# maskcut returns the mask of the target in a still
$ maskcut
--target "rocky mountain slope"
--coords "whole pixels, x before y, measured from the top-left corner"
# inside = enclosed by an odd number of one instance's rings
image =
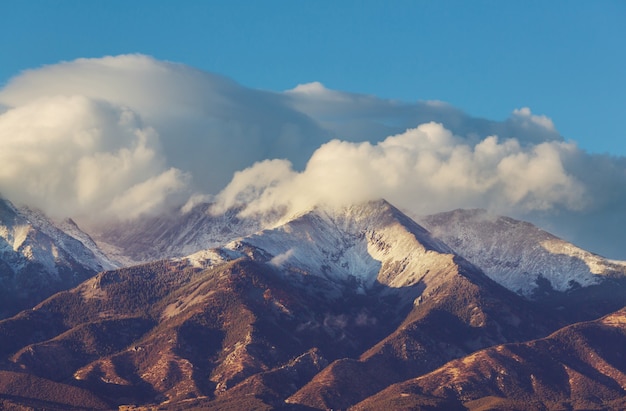
[[[45,298],[61,290],[73,287],[102,270],[114,268],[115,264],[102,253],[88,235],[81,231],[73,221],[69,220],[59,223],[54,222],[39,212],[23,207],[17,207],[7,201],[0,198],[0,319],[23,309],[30,307]]]
[[[498,345],[450,362],[435,371],[415,379],[391,386],[383,391],[355,406],[355,410],[403,409],[418,409],[435,404],[446,409],[499,409],[516,410],[539,409],[624,409],[626,405],[626,358],[622,352],[626,342],[626,309],[622,309],[598,320],[575,324],[561,329],[548,337],[524,343]]]
[[[79,408],[102,409],[121,407],[175,409],[344,409],[376,399],[376,394],[434,373],[440,368],[498,346],[508,347],[544,338],[549,341],[574,321],[566,308],[605,292],[600,283],[555,293],[552,299],[529,299],[502,286],[450,247],[386,202],[380,201],[342,209],[318,208],[292,218],[279,225],[185,257],[172,258],[101,273],[73,289],[56,294],[33,308],[0,322],[0,371],[11,383],[0,386],[0,401],[11,407],[59,409]],[[467,407],[464,399],[423,389],[418,396],[434,406]],[[610,306],[595,305],[584,316],[608,314],[611,307],[626,305],[626,293],[618,288]],[[27,387],[34,382],[43,388],[35,393]],[[613,321],[618,333],[626,322]],[[608,396],[598,403],[608,405],[612,397]],[[483,391],[475,397],[484,401]]]
[[[537,297],[547,290],[566,292],[577,288],[601,284],[606,278],[622,278],[626,273],[626,262],[609,260],[581,249],[529,223],[506,217],[493,215],[484,210],[457,210],[425,217],[419,220],[436,237],[450,246],[460,255],[480,268],[493,280],[519,294],[530,298]]]

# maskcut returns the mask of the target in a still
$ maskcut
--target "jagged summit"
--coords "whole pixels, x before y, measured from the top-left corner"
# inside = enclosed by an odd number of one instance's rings
[[[608,260],[595,254],[588,252],[541,229],[530,223],[492,214],[484,210],[456,210],[429,216],[420,220],[435,236],[447,244],[463,257],[479,267],[491,278],[500,284],[522,295],[530,297],[542,286],[563,292],[577,288],[598,284],[608,277],[626,275],[626,262]]]
[[[115,268],[115,264],[104,255],[86,233],[82,232],[75,223],[68,221],[57,223],[47,217],[41,212],[24,207],[17,207],[7,200],[0,199],[0,296],[0,317],[16,312],[56,292],[76,285],[98,272],[103,270]]]
[[[366,289],[376,283],[397,287],[422,281],[429,259],[455,255],[467,260],[501,285],[523,296],[532,298],[544,290],[562,292],[602,283],[605,278],[624,277],[626,270],[625,262],[611,261],[583,250],[529,223],[491,214],[483,210],[460,210],[432,215],[419,220],[420,225],[383,199],[345,207],[318,206],[291,216],[255,216],[241,217],[238,209],[231,209],[220,215],[211,214],[211,203],[198,204],[186,213],[174,210],[162,215],[142,218],[122,224],[111,224],[103,231],[86,234],[70,220],[55,223],[39,212],[14,206],[3,200],[3,221],[13,221],[4,227],[4,251],[1,264],[6,272],[15,272],[18,262],[35,261],[54,278],[66,252],[79,265],[93,272],[118,266],[125,266],[167,258],[180,258],[187,256],[197,264],[229,260],[255,250],[257,259],[264,258],[285,272],[315,273],[330,279],[355,281]],[[42,233],[54,246],[29,246],[26,226]],[[20,246],[13,247],[16,239],[23,239],[22,258],[10,257]],[[20,223],[10,220],[19,214]],[[279,221],[268,227],[267,221]]]
[[[345,207],[318,206],[290,217],[284,217],[278,225],[230,241],[218,251],[202,251],[189,257],[200,264],[252,253],[255,249],[255,259],[265,259],[283,270],[304,273],[320,273],[329,278],[342,279],[353,278],[366,288],[377,282],[396,287],[421,281],[424,265],[429,265],[428,258],[445,255],[461,257],[477,267],[499,284],[525,297],[532,298],[544,291],[566,292],[577,288],[600,284],[604,279],[615,277],[623,278],[626,274],[626,263],[609,260],[581,249],[529,223],[502,216],[494,215],[484,210],[457,210],[428,216],[419,220],[419,224],[383,199]]]
[[[363,288],[368,288],[377,283],[392,287],[399,287],[416,284],[429,275],[430,281],[435,281],[437,276],[435,266],[444,271],[454,266],[454,253],[442,242],[432,237],[429,232],[384,200],[380,200],[342,208],[319,206],[291,218],[279,225],[233,241],[211,253],[199,253],[190,258],[199,263],[204,254],[205,261],[216,261],[225,256],[232,258],[246,256],[265,262],[288,273],[321,276],[338,282],[353,281]]]

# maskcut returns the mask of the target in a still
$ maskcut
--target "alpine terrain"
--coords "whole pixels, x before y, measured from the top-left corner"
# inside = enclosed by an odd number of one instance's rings
[[[283,216],[270,226],[259,220],[239,218],[236,209],[219,216],[208,214],[209,204],[200,204],[188,212],[145,218],[126,227],[112,226],[88,236],[69,221],[57,225],[36,212],[2,203],[2,290],[29,290],[18,279],[57,285],[46,294],[30,293],[28,308],[0,321],[0,409],[145,409],[286,410],[343,409],[618,409],[626,406],[626,358],[620,353],[626,339],[626,264],[588,253],[530,224],[476,210],[459,210],[420,218],[421,225],[384,200],[338,208],[320,206],[293,216]]]
[[[103,254],[87,234],[81,231],[72,220],[55,223],[40,212],[23,207],[17,207],[0,197],[0,319],[33,305],[58,291],[73,287],[103,270],[113,268],[117,265]]]

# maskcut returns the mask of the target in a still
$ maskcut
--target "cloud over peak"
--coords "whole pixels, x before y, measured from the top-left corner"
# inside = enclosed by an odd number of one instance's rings
[[[380,198],[384,198],[403,208],[419,214],[432,213],[453,208],[480,207],[498,211],[522,213],[559,208],[578,210],[585,206],[585,189],[579,180],[564,168],[562,159],[577,151],[572,143],[556,142],[545,142],[535,146],[522,146],[515,138],[500,142],[496,136],[490,136],[474,144],[452,133],[440,124],[431,122],[376,143],[332,140],[315,151],[302,172],[297,172],[284,160],[264,161],[236,174],[231,182],[217,197],[219,208],[245,207],[245,212],[260,213],[279,206],[286,206],[294,212],[322,203],[343,205]]]
[[[124,55],[92,59],[80,59],[27,71],[13,78],[0,92],[0,195],[33,206],[59,217],[132,218],[183,203],[193,194],[192,200],[216,195],[219,207],[244,206],[246,212],[257,212],[281,206],[297,210],[322,202],[341,204],[383,197],[416,215],[458,208],[480,207],[510,215],[555,223],[550,228],[591,249],[615,254],[626,235],[614,230],[608,239],[597,234],[626,221],[626,159],[587,153],[563,139],[551,119],[526,107],[515,109],[507,119],[498,121],[473,117],[442,101],[403,102],[369,95],[332,90],[317,82],[301,84],[283,93],[246,88],[225,77],[143,55]],[[592,220],[604,225],[590,230]],[[586,227],[576,220],[584,215]]]
[[[80,59],[27,71],[12,79],[0,92],[0,104],[7,109],[0,116],[0,193],[8,198],[35,206],[58,216],[92,215],[127,218],[166,207],[188,191],[215,192],[224,187],[234,172],[264,158],[287,157],[303,165],[312,151],[329,137],[329,132],[319,127],[314,120],[289,106],[280,94],[246,88],[225,77],[201,71],[181,64],[159,61],[144,55],[124,55],[94,59]]]

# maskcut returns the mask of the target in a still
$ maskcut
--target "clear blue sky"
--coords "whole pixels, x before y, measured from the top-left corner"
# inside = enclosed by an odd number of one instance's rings
[[[448,102],[473,115],[498,120],[506,118],[513,109],[528,105],[534,113],[550,116],[561,133],[589,151],[626,155],[626,133],[623,123],[626,118],[626,0],[569,1],[397,1],[347,0],[182,1],[58,0],[32,1],[4,0],[0,5],[0,86],[25,69],[82,57],[97,57],[137,52],[226,75],[245,85],[261,89],[284,90],[304,82],[320,81],[330,88],[410,101],[435,99]]]

